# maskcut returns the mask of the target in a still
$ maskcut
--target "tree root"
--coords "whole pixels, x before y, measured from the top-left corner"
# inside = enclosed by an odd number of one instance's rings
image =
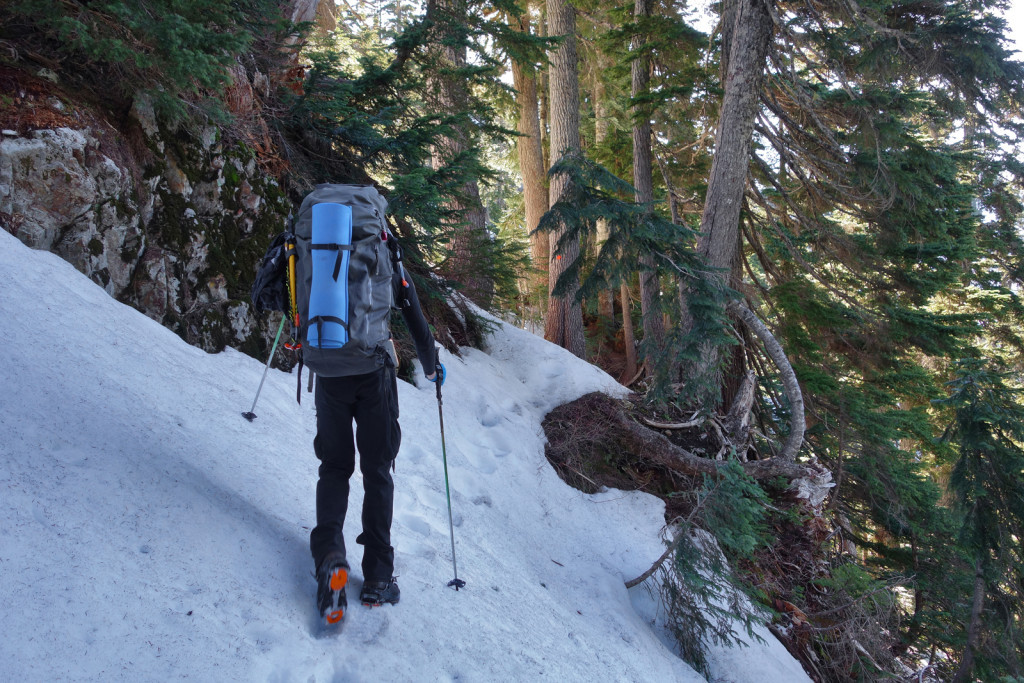
[[[708,475],[716,477],[726,463],[699,456],[673,443],[665,436],[634,421],[618,401],[604,394],[592,393],[577,400],[586,402],[588,411],[603,423],[606,431],[614,432],[613,440],[620,446],[641,457],[647,462],[684,475]],[[782,477],[792,482],[807,479],[818,481],[817,486],[826,484],[831,487],[831,472],[816,463],[802,464],[780,456],[766,459],[740,463],[747,474],[758,480]]]

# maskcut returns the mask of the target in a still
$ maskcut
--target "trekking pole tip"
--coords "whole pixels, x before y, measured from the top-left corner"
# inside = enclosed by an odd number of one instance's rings
[[[241,412],[242,416],[250,422],[253,422],[256,417],[255,413],[251,412]]]
[[[466,582],[460,579],[456,578],[446,584],[450,587],[454,587],[456,591],[466,586]]]

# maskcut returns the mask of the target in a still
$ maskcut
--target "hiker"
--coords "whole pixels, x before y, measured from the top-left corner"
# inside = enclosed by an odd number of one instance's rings
[[[317,377],[315,399],[317,428],[313,449],[320,462],[316,498],[317,524],[311,533],[310,544],[318,584],[317,602],[321,617],[329,624],[339,623],[347,606],[345,590],[349,572],[343,530],[357,449],[364,487],[362,530],[356,541],[364,546],[362,603],[372,606],[399,602],[399,590],[394,577],[394,551],[390,542],[394,487],[391,473],[400,443],[396,369],[397,361],[389,325],[392,310],[396,305],[403,315],[427,380],[437,383],[438,400],[446,376],[412,282],[405,275],[401,249],[386,223],[387,201],[373,185],[320,184],[305,197],[289,230],[276,237],[265,255],[254,282],[251,298],[255,309],[287,312],[292,324],[292,340],[284,346],[298,353],[296,399],[301,402],[303,367]],[[264,374],[264,379],[285,322],[282,318]],[[253,409],[243,415],[249,422],[257,418]]]
[[[394,552],[390,542],[394,486],[391,473],[400,442],[395,364],[390,353],[380,350],[381,368],[369,373],[334,377],[317,376],[315,394],[317,430],[313,448],[320,463],[316,497],[316,526],[311,533],[310,546],[317,571],[319,608],[323,617],[337,611],[339,620],[345,606],[344,590],[348,569],[343,529],[349,495],[349,480],[354,471],[355,450],[359,450],[359,464],[363,480],[362,532],[355,541],[364,546],[362,568],[364,581],[360,597],[362,604],[374,606],[399,602],[399,588],[393,576]],[[434,341],[420,307],[414,285],[396,271],[393,277],[394,298],[412,335],[418,357],[428,381],[444,383],[445,368],[437,359]],[[355,441],[351,426],[355,421]]]

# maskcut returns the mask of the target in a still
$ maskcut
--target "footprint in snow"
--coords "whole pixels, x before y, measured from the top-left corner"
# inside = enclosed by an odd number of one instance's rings
[[[502,414],[498,411],[489,403],[483,402],[477,417],[481,426],[490,428],[495,426],[502,421]]]
[[[544,375],[549,379],[554,379],[563,375],[565,371],[565,366],[563,363],[555,362],[549,362],[545,364],[544,371]]]
[[[497,466],[494,461],[492,450],[487,445],[477,445],[464,450],[466,458],[475,470],[485,475],[493,474],[497,470]]]
[[[487,447],[492,454],[498,458],[503,458],[507,456],[511,453],[513,447],[511,443],[511,435],[505,430],[499,430],[487,435],[489,436],[489,443]]]
[[[395,548],[396,558],[396,573],[401,564],[405,562],[405,557],[414,557],[422,560],[433,561],[437,555],[437,549],[431,541],[423,542],[412,539],[401,539],[396,542]]]
[[[400,524],[408,529],[412,532],[421,536],[428,536],[432,531],[430,524],[420,517],[409,514],[402,514],[398,520]]]

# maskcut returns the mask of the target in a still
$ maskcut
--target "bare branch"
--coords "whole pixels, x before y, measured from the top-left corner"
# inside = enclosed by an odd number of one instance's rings
[[[781,345],[764,324],[747,306],[737,301],[733,301],[728,305],[728,310],[739,317],[763,343],[767,352],[779,369],[784,389],[789,400],[792,415],[789,434],[778,457],[789,462],[794,461],[803,441],[804,432],[806,427],[802,394],[795,374]]]
[[[704,505],[706,501],[717,489],[719,484],[716,483],[715,488],[707,495],[702,498],[699,498],[697,503],[686,519],[676,526],[677,531],[674,538],[665,551],[654,563],[649,569],[639,576],[624,583],[627,589],[634,587],[642,583],[652,576],[676,550],[691,528],[693,519],[697,513]]]
[[[694,419],[689,420],[691,421],[672,423],[657,422],[641,416],[642,421],[649,426],[656,429],[660,429],[673,430],[691,428],[703,424],[704,418]]]

